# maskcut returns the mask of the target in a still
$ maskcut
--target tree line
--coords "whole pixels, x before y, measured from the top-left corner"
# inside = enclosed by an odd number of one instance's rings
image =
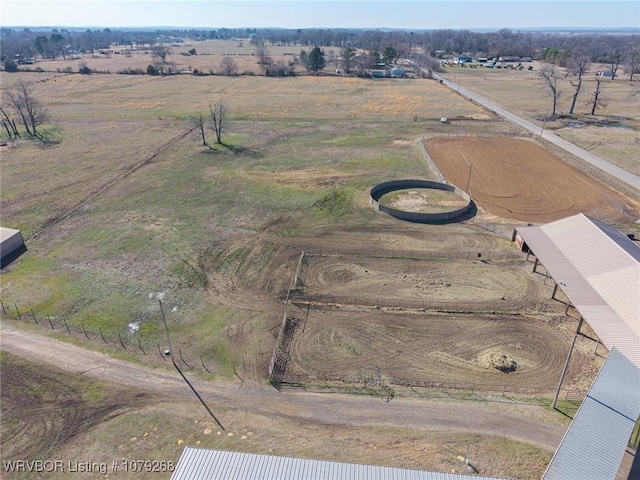
[[[196,40],[217,39],[247,39],[268,45],[297,46],[304,48],[322,47],[347,48],[381,52],[388,47],[393,48],[399,57],[409,58],[418,50],[436,57],[442,53],[464,53],[479,57],[519,56],[540,59],[552,52],[569,52],[579,48],[587,51],[591,62],[608,63],[613,57],[621,57],[620,65],[626,64],[630,54],[640,46],[640,34],[617,34],[533,32],[515,31],[507,28],[490,32],[446,29],[417,31],[365,29],[172,29],[165,30],[89,29],[55,29],[49,30],[0,28],[0,61],[39,57],[49,59],[63,57],[71,52],[90,53],[108,49],[115,44],[127,46],[133,49],[150,48],[170,38],[184,37]]]

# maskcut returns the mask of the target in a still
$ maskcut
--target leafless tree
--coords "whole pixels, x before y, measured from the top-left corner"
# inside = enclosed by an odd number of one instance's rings
[[[226,128],[227,124],[227,120],[228,106],[222,101],[218,101],[215,103],[209,105],[211,126],[216,136],[216,142],[221,145],[223,144],[222,140],[222,136],[223,132]]]
[[[572,52],[567,61],[567,67],[568,71],[567,75],[572,75],[576,80],[569,80],[574,89],[571,105],[569,110],[569,114],[573,114],[577,100],[581,90],[584,75],[588,72],[591,65],[591,61],[589,53],[586,50],[582,49],[575,52]]]
[[[633,82],[634,74],[640,73],[640,45],[633,43],[628,46],[625,54],[626,62],[626,69],[629,75],[629,81]]]
[[[621,49],[617,49],[610,51],[607,55],[607,62],[610,68],[611,72],[611,80],[614,80],[617,74],[618,69],[624,60],[624,55]]]
[[[12,141],[19,137],[20,137],[19,131],[17,130],[16,123],[9,115],[7,111],[4,107],[0,106],[0,113],[2,116],[0,123],[5,130],[7,134],[10,141]]]
[[[205,123],[202,113],[199,113],[197,118],[191,119],[193,124],[198,130],[200,136],[202,140],[204,146],[211,148],[207,141],[206,137],[205,128]]]
[[[342,66],[344,70],[344,73],[349,74],[353,61],[353,60],[357,53],[355,49],[348,47],[341,50],[341,60]]]
[[[221,61],[219,67],[219,72],[224,75],[228,76],[232,76],[237,75],[238,71],[238,67],[234,60],[230,57],[224,57]]]
[[[48,115],[45,109],[33,94],[35,88],[33,82],[29,82],[21,79],[15,87],[7,91],[7,97],[13,109],[18,113],[27,132],[30,137],[38,139],[46,143],[46,138],[41,135],[37,128],[48,121]]]
[[[255,41],[255,54],[258,58],[258,63],[262,71],[265,76],[273,76],[276,66],[276,65],[273,59],[269,54],[268,49],[264,40],[259,39]]]
[[[157,62],[163,64],[168,64],[168,59],[172,52],[171,46],[161,42],[156,44],[151,47],[151,54],[153,59]]]
[[[596,78],[596,88],[592,95],[592,102],[591,115],[595,115],[597,107],[605,108],[607,104],[602,94],[602,82],[601,78]]]
[[[558,70],[556,66],[552,64],[545,64],[542,68],[538,75],[542,81],[545,86],[549,88],[553,101],[552,117],[556,117],[558,98],[559,100],[560,94],[558,83]]]

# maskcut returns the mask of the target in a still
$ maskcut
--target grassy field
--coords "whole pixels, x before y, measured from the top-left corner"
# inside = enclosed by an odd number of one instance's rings
[[[202,273],[206,262],[216,275],[224,276],[226,270],[237,268],[252,249],[246,246],[247,239],[255,239],[269,222],[283,223],[276,235],[296,236],[328,222],[362,223],[361,200],[376,181],[413,174],[420,161],[413,139],[425,130],[425,124],[412,121],[415,115],[439,118],[446,111],[469,117],[485,115],[480,109],[448,93],[439,84],[425,80],[390,82],[327,78],[270,79],[266,78],[106,76],[28,74],[2,77],[5,88],[22,77],[36,82],[36,92],[59,128],[59,143],[46,147],[25,140],[3,150],[2,189],[2,225],[22,229],[30,252],[3,273],[3,303],[27,306],[44,315],[65,316],[70,323],[108,334],[128,331],[132,322],[148,333],[158,329],[148,321],[157,319],[157,297],[164,298],[176,322],[190,325],[185,342],[206,356],[210,354],[198,326],[217,325],[220,330],[246,307],[220,308],[206,291],[218,282]],[[192,127],[188,118],[208,109],[208,103],[221,98],[230,105],[231,121],[225,141],[237,148],[233,151],[203,149],[194,133],[178,138]],[[341,201],[331,209],[314,208],[314,203],[337,190]],[[267,247],[251,261],[253,266],[269,260],[274,250]],[[152,161],[130,175],[130,171],[153,156]],[[259,314],[252,322],[266,322]],[[282,276],[282,289],[289,273]]]
[[[585,78],[581,93],[577,101],[574,116],[546,122],[545,128],[550,129],[563,138],[602,157],[611,162],[636,174],[640,174],[640,159],[638,155],[638,144],[640,140],[640,117],[637,106],[640,93],[640,84],[636,81],[630,83],[625,75],[614,80],[603,79],[602,89],[606,107],[598,108],[594,116],[590,115],[592,96],[596,82],[594,71],[602,67],[595,64]],[[552,102],[550,91],[538,77],[542,64],[532,61],[533,71],[526,70],[445,67],[442,75],[449,80],[475,92],[519,115],[542,126],[544,117],[551,112]],[[575,89],[569,83],[575,79],[562,70],[558,84],[560,93],[557,113],[561,115],[568,112]]]

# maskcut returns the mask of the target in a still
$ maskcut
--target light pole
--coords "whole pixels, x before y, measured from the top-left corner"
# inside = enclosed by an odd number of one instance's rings
[[[224,427],[209,408],[202,398],[178,366],[175,361],[171,345],[168,327],[162,304],[160,299],[158,299],[161,311],[166,333],[169,346],[169,350],[165,350],[165,355],[170,355],[172,363],[175,368],[202,404],[210,415],[222,430],[227,431]]]
[[[469,186],[472,170],[472,165],[469,163],[467,163],[469,170],[466,186],[465,190],[468,195],[469,192]]]

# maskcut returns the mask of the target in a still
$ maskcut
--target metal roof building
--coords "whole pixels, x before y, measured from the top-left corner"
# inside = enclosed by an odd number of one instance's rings
[[[640,370],[614,347],[604,364],[543,476],[543,480],[564,480],[611,479],[615,478],[628,442],[640,412]]]
[[[513,236],[525,251],[530,250],[544,266],[559,287],[608,349],[615,347],[640,368],[640,246],[616,229],[583,214],[579,214],[538,227],[517,227]]]
[[[490,480],[492,477],[443,473],[396,468],[316,460],[279,456],[255,454],[186,447],[171,478],[173,480],[378,480]]]

